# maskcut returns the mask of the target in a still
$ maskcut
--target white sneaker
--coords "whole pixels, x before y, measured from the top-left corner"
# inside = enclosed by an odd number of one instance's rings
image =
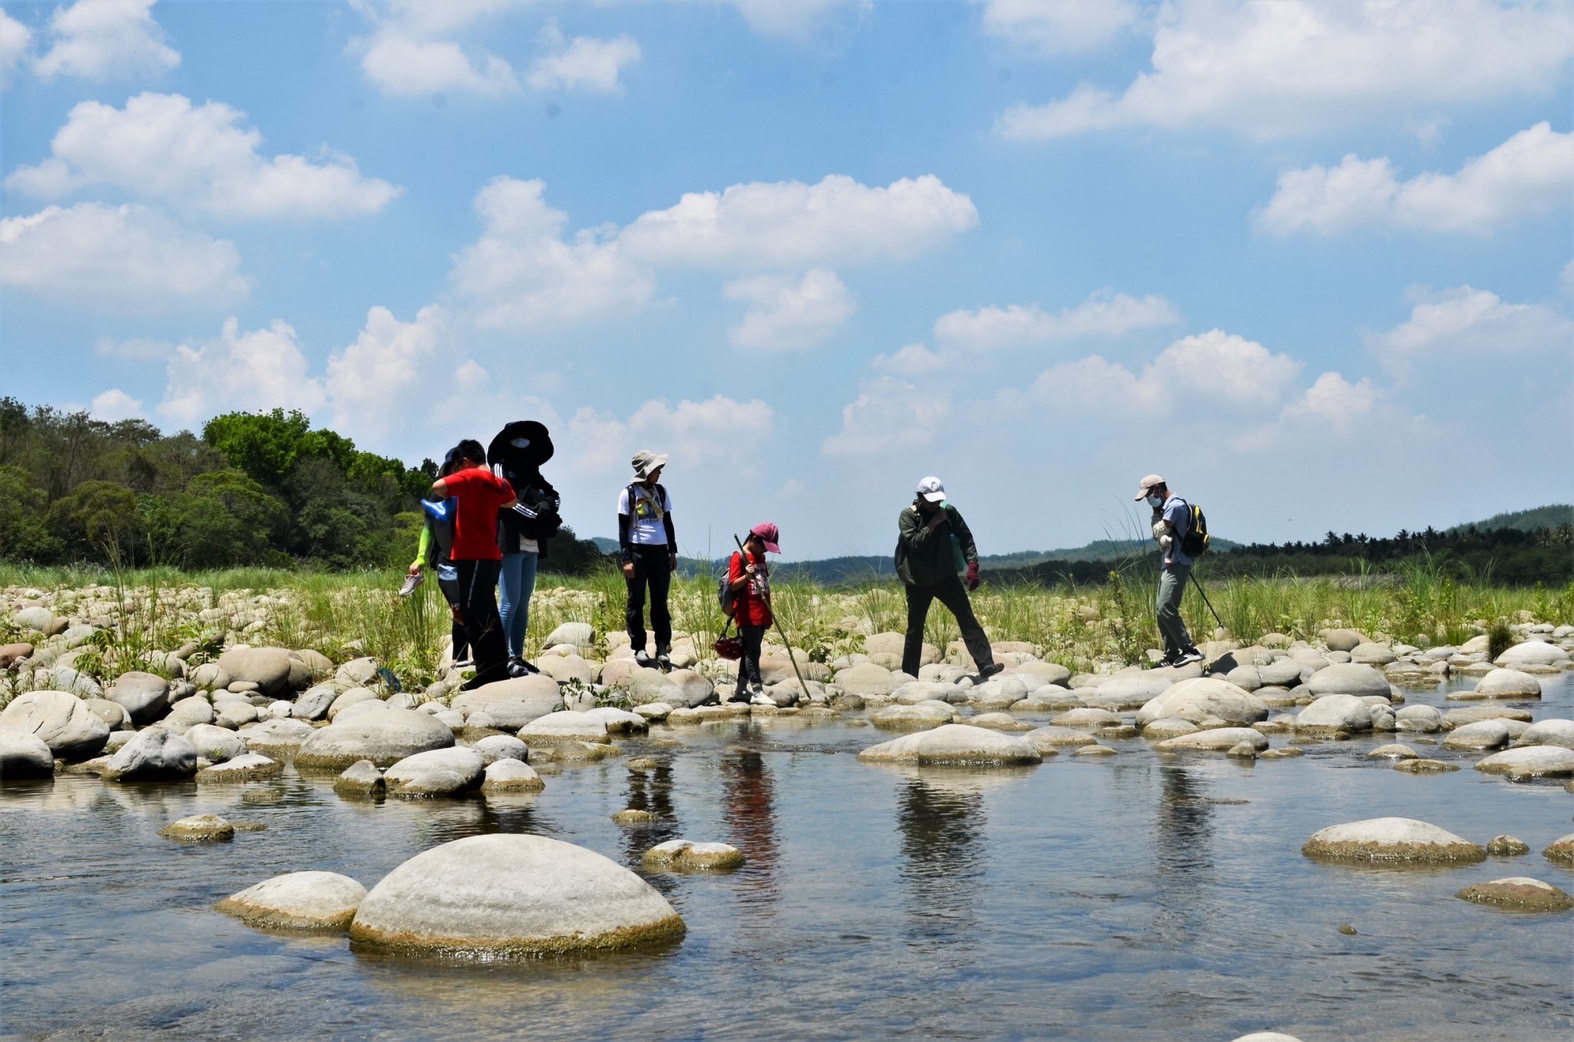
[[[750,698],[750,704],[756,706],[763,706],[776,707],[777,705],[774,699],[763,691],[758,691]]]
[[[643,667],[649,667],[653,665],[653,660],[643,648],[635,652],[634,658],[638,666]]]
[[[1178,665],[1182,665],[1204,661],[1205,656],[1197,648],[1192,648],[1181,653],[1174,664]]]
[[[425,572],[412,575],[407,574],[398,592],[399,596],[404,597],[410,596],[425,580]]]

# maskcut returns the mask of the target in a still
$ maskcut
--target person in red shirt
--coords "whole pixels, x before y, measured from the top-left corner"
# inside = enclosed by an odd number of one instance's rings
[[[755,705],[775,705],[774,700],[764,693],[760,665],[761,652],[764,633],[773,622],[766,553],[780,553],[778,528],[774,523],[764,522],[752,528],[740,551],[733,554],[729,564],[729,584],[734,593],[734,618],[738,627],[743,647],[733,701],[748,701]]]
[[[463,686],[466,691],[506,677],[508,652],[495,597],[502,557],[496,536],[498,510],[511,508],[516,500],[509,482],[487,470],[485,451],[477,440],[467,438],[455,446],[456,470],[432,484],[432,492],[439,497],[452,497],[456,502],[453,525],[454,532],[450,558],[458,573],[459,599],[458,610],[468,638],[476,669],[474,677]]]

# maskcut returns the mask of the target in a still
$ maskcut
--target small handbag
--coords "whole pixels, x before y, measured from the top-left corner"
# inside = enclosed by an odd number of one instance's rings
[[[729,635],[733,620],[729,617],[722,633],[712,645],[714,651],[721,659],[736,660],[741,658],[743,651],[743,643],[740,635]]]

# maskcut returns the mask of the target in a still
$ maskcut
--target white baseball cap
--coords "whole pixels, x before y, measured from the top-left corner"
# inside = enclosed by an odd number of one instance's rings
[[[917,484],[916,493],[931,503],[937,503],[943,501],[946,495],[942,482],[937,476],[926,476]]]

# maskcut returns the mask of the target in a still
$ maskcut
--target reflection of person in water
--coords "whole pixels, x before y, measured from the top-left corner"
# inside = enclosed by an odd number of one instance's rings
[[[663,842],[681,837],[681,831],[672,800],[672,762],[668,759],[660,759],[648,771],[628,770],[628,794],[626,808],[650,811],[657,819],[649,825],[623,831],[625,854],[629,863],[638,864],[647,850]]]
[[[763,869],[769,875],[775,868],[778,858],[773,802],[772,781],[761,752],[755,748],[739,747],[729,751],[720,762],[724,787],[723,814],[728,826],[733,845],[743,852],[750,865]]]
[[[905,862],[899,870],[913,897],[911,913],[921,935],[954,940],[959,933],[970,932],[975,923],[974,886],[984,873],[987,853],[982,832],[985,822],[982,793],[970,787],[934,785],[914,776],[902,791],[897,813]]]
[[[1212,842],[1213,835],[1211,803],[1186,767],[1165,766],[1160,768],[1162,791],[1157,820],[1158,844],[1154,926],[1159,932],[1180,942],[1200,925],[1198,920],[1206,915],[1206,891],[1214,885]]]

